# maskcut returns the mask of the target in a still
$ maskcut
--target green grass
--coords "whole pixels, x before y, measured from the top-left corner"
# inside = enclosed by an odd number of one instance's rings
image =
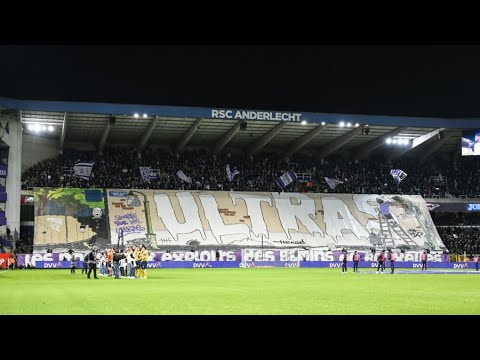
[[[343,273],[338,269],[307,269],[259,268],[251,269],[148,269],[149,280],[114,279],[102,277],[98,280],[89,280],[77,270],[77,275],[70,275],[69,270],[19,270],[0,272],[0,314],[480,314],[480,275],[388,275]]]

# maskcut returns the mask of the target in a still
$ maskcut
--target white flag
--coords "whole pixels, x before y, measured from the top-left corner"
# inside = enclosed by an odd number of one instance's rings
[[[405,172],[399,169],[392,169],[390,172],[390,173],[396,182],[398,187],[400,183],[407,175]]]
[[[191,177],[187,177],[183,171],[181,170],[180,170],[176,173],[179,178],[180,178],[184,181],[191,184],[192,182],[192,181]]]
[[[335,189],[337,185],[342,184],[343,184],[343,182],[339,180],[335,179],[327,178],[329,177],[324,177],[329,187],[333,190]]]
[[[74,169],[74,176],[84,179],[88,180],[90,177],[94,165],[94,161],[90,163],[79,163],[75,164]]]
[[[139,167],[142,178],[145,181],[150,181],[150,179],[152,171],[151,167]]]
[[[235,169],[232,174],[230,169],[230,165],[228,163],[226,166],[227,179],[228,178],[230,182],[232,182],[235,176],[239,174],[241,173],[239,171]]]

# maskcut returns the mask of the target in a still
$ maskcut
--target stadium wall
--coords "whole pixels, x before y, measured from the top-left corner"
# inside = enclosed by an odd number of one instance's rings
[[[298,262],[286,261],[264,262],[241,262],[237,261],[231,262],[222,262],[218,261],[204,262],[191,261],[171,262],[157,262],[151,261],[147,263],[147,268],[161,268],[165,269],[174,268],[339,268],[343,267],[341,262]],[[474,264],[454,262],[442,262],[438,263],[427,263],[428,269],[475,269]],[[67,269],[71,267],[71,263],[67,261],[56,262],[36,261],[35,269]],[[396,264],[395,268],[410,269],[422,269],[422,263],[418,262],[404,262]],[[359,262],[359,268],[366,269],[376,269],[378,264],[375,262]],[[82,268],[84,264],[80,261],[76,263],[76,268]],[[349,262],[348,267],[351,271],[353,267],[353,263]],[[387,263],[386,268],[386,272],[390,272],[389,264]]]
[[[148,262],[150,267],[202,267],[201,265],[195,266],[191,263],[216,263],[219,267],[221,263],[250,263],[267,266],[278,267],[285,263],[299,263],[301,267],[339,267],[331,264],[340,264],[343,259],[344,255],[341,251],[332,251],[316,249],[303,250],[293,249],[243,249],[239,250],[219,250],[218,259],[215,250],[179,251],[165,251],[149,252]],[[54,263],[70,264],[72,256],[81,264],[86,252],[76,252],[72,254],[68,252],[62,253],[51,253],[17,254],[18,266],[30,264],[38,267],[40,263],[50,264],[43,268],[55,268],[61,266]],[[411,252],[399,253],[396,262],[397,266],[416,267],[403,263],[414,263],[421,264],[421,252]],[[371,252],[360,252],[360,267],[369,267],[376,262],[376,254]],[[429,253],[427,259],[429,263],[448,263],[448,255],[437,253]],[[352,266],[353,251],[349,251],[347,255],[349,266]],[[222,267],[239,267],[234,265],[225,265]],[[168,265],[168,263],[177,263],[180,265]],[[98,259],[101,254],[97,254]]]

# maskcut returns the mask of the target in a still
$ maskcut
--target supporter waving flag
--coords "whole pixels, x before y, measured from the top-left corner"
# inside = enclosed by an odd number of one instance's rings
[[[326,177],[324,177],[329,187],[333,190],[335,189],[337,185],[342,184],[343,184],[343,182],[339,180]]]
[[[390,172],[390,173],[393,177],[397,185],[397,187],[400,183],[407,175],[405,172],[399,169],[392,169]]]
[[[145,181],[150,181],[152,171],[151,167],[141,167],[141,166],[139,167],[142,178]]]
[[[291,170],[288,171],[282,175],[276,178],[276,183],[283,189],[284,189],[291,183],[297,180],[298,178],[297,174]]]
[[[77,177],[87,180],[90,178],[92,171],[95,162],[80,162],[75,164],[74,169],[74,176]]]
[[[230,182],[232,182],[235,176],[239,174],[241,173],[236,169],[235,169],[232,174],[230,167],[230,166],[228,163],[226,166],[227,179],[228,178]]]
[[[192,181],[191,177],[187,177],[185,173],[184,174],[183,170],[180,170],[176,173],[179,178],[186,182],[191,184],[192,182]]]

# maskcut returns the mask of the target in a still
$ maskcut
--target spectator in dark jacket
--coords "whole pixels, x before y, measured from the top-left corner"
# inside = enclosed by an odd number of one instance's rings
[[[91,277],[90,277],[93,270],[95,280],[96,279],[98,279],[96,272],[96,252],[95,250],[91,250],[91,251],[88,255],[89,270],[87,276],[90,280]]]

